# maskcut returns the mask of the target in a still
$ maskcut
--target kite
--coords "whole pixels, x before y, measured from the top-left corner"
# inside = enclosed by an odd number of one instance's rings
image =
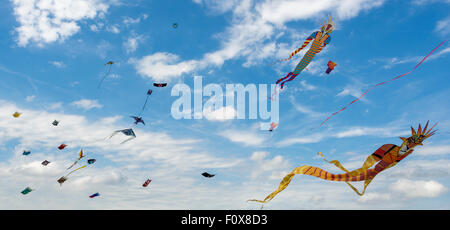
[[[96,162],[96,160],[94,159],[88,159],[87,163],[88,161],[88,164],[92,164]]]
[[[81,149],[79,154],[79,158],[69,167],[68,166],[67,170],[71,168],[78,163],[78,161],[82,159],[82,158],[86,156],[84,155],[83,154],[83,150]]]
[[[83,150],[81,149],[80,151],[78,160],[82,159],[82,158],[86,156],[84,155],[83,154]]]
[[[154,83],[152,84],[156,87],[166,87],[167,85],[167,83]]]
[[[152,180],[149,179],[148,178],[142,186],[145,187],[147,187],[150,183]]]
[[[64,177],[62,177],[56,181],[59,183],[60,183],[61,187],[63,182],[64,183],[68,178],[67,178],[63,176]]]
[[[50,162],[46,160],[41,163],[41,164],[45,166],[47,166]]]
[[[326,71],[327,75],[328,74],[333,70],[334,70],[334,69],[337,65],[335,62],[329,61],[327,65],[328,67]]]
[[[23,153],[23,155],[28,155],[32,152],[30,151],[28,151],[24,150]]]
[[[429,122],[428,120],[423,130],[420,124],[417,131],[411,127],[411,131],[412,135],[409,138],[399,137],[404,142],[399,146],[392,144],[384,144],[373,153],[369,155],[361,168],[351,171],[346,170],[338,160],[327,161],[321,152],[317,153],[327,162],[334,165],[345,172],[341,174],[334,174],[326,171],[320,168],[307,165],[295,168],[293,171],[285,176],[276,190],[270,194],[263,200],[248,200],[262,203],[266,203],[273,199],[278,193],[282,191],[288,186],[295,174],[301,174],[313,176],[330,181],[343,181],[349,185],[358,195],[363,196],[367,187],[374,178],[377,175],[384,170],[394,166],[413,152],[415,147],[422,144],[424,140],[435,134],[436,130],[432,131],[436,124],[427,131]],[[351,181],[364,181],[364,187],[362,192],[359,192],[354,186],[349,183]],[[372,168],[371,168],[376,162],[377,164]]]
[[[135,119],[134,125],[135,123],[137,125],[139,123],[143,123],[141,124],[145,125],[145,123],[143,119],[141,118],[143,117],[130,116],[130,117]]]
[[[85,166],[82,166],[72,171],[65,176],[64,176],[57,180],[60,184],[62,187],[62,183],[63,183],[67,180],[69,175],[78,170],[85,168],[87,165],[83,165]]]
[[[106,64],[103,65],[107,66],[105,65],[109,65],[108,71],[107,72],[103,77],[100,82],[97,88],[101,88],[100,87],[104,79],[109,75],[112,65],[115,64],[113,61],[111,61],[107,62]]]
[[[147,92],[147,96],[144,104],[141,111],[138,116],[140,116],[143,112],[144,111],[149,97],[152,93],[152,91],[150,88]],[[135,124],[137,124],[138,121],[137,120]]]
[[[16,118],[18,118],[21,114],[22,113],[16,112],[12,115],[12,116]]]
[[[28,187],[24,189],[21,193],[24,195],[25,195],[31,192],[32,191],[34,191],[30,188]]]
[[[330,43],[331,39],[330,34],[334,29],[334,24],[329,17],[326,22],[323,23],[320,30],[313,33],[308,37],[302,46],[290,54],[289,58],[281,60],[279,61],[285,61],[289,60],[298,53],[304,48],[312,41],[313,42],[309,50],[305,54],[301,60],[298,64],[293,72],[289,72],[288,75],[276,81],[277,86],[281,82],[281,89],[283,89],[285,83],[294,80],[300,73],[304,69],[305,69],[312,60],[316,54],[318,54],[326,45]]]
[[[62,150],[66,147],[68,146],[66,144],[62,144],[57,148],[61,150]]]
[[[206,172],[205,172],[200,175],[203,175],[205,177],[210,178],[216,176],[214,174],[210,174]]]
[[[95,193],[91,195],[88,197],[93,198],[101,195],[99,193]]]
[[[55,120],[54,120],[52,124],[55,126],[57,126],[59,123],[59,121]]]
[[[172,26],[174,27],[172,28],[177,28],[178,26],[177,22],[176,24],[175,22]]]
[[[127,136],[132,136],[128,139],[127,139],[121,143],[121,144],[126,142],[134,138],[136,138],[136,136],[133,130],[131,129],[125,129],[121,130],[118,130],[113,132],[112,135],[108,138],[112,138],[115,135],[120,132]]]
[[[445,40],[431,51],[428,55],[423,58],[413,69],[408,72],[391,79],[377,84],[373,86],[367,90],[360,96],[338,111],[333,113],[322,122],[319,127],[320,127],[333,116],[337,114],[346,109],[346,108],[354,103],[359,100],[372,90],[377,87],[379,86],[390,82],[396,80],[409,74],[415,70],[417,68],[436,50],[443,44],[448,40]]]
[[[272,122],[271,124],[271,128],[270,126],[269,131],[273,132],[272,131],[278,126],[278,123]]]

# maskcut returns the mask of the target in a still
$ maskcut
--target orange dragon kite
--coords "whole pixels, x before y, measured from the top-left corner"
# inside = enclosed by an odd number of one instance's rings
[[[353,171],[349,171],[342,166],[340,162],[336,160],[328,161],[324,158],[323,154],[319,152],[318,154],[322,156],[325,161],[334,165],[345,172],[341,174],[333,174],[317,167],[306,165],[296,168],[290,173],[285,176],[276,190],[270,194],[263,200],[248,200],[263,203],[270,202],[276,195],[287,187],[295,174],[301,174],[313,176],[326,180],[333,181],[343,181],[349,185],[355,192],[361,196],[364,195],[366,188],[375,177],[379,173],[395,165],[413,152],[415,147],[419,145],[423,145],[422,142],[429,137],[435,134],[436,130],[432,131],[436,124],[427,131],[429,120],[423,129],[420,124],[417,131],[411,127],[412,134],[409,138],[399,137],[402,139],[403,143],[399,146],[392,144],[385,144],[379,148],[367,158],[362,167]],[[364,181],[364,187],[361,193],[352,185],[349,182],[351,181]],[[377,164],[372,168],[371,168],[376,162]]]

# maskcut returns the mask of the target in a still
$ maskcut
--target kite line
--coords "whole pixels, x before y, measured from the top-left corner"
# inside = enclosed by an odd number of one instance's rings
[[[436,47],[426,56],[411,70],[409,72],[405,73],[387,81],[382,82],[377,84],[374,86],[373,86],[366,91],[360,96],[338,111],[333,113],[322,122],[319,127],[320,127],[333,116],[336,115],[347,108],[349,106],[359,100],[372,90],[377,87],[379,86],[390,82],[405,76],[409,74],[415,70],[417,68],[436,50],[448,40],[444,40],[443,42]]]

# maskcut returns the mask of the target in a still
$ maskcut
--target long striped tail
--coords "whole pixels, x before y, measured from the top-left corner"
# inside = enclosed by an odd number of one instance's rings
[[[290,59],[296,55],[312,41],[312,38],[307,38],[309,39],[306,39],[302,46],[291,53],[289,57],[284,59],[279,60],[269,65],[271,66],[277,63],[290,60]]]
[[[295,73],[291,72],[286,76],[277,80],[276,83],[277,84],[279,84],[281,81],[281,89],[283,89],[285,83],[293,80],[299,75],[297,74],[293,74]]]
[[[362,194],[357,191],[352,185],[347,182],[350,181],[361,181],[366,179],[364,175],[353,176],[348,173],[338,174],[333,174],[326,171],[320,168],[308,165],[304,165],[296,168],[290,173],[285,176],[276,190],[267,196],[264,200],[260,200],[252,199],[247,201],[253,201],[262,203],[266,203],[273,199],[276,195],[282,191],[288,186],[292,179],[296,174],[300,174],[313,176],[317,177],[321,179],[332,181],[343,181],[347,183],[352,189],[360,195],[364,194],[364,190]]]

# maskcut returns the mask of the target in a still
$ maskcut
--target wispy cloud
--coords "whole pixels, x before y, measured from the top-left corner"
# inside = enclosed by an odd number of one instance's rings
[[[443,185],[438,182],[432,180],[426,181],[415,181],[404,179],[400,179],[391,185],[391,189],[395,192],[399,193],[404,196],[408,198],[423,197],[436,197],[448,191],[448,189]]]
[[[127,54],[135,52],[139,45],[141,43],[145,40],[145,36],[136,34],[137,33],[132,33],[128,38],[125,42],[124,40],[123,46]]]
[[[148,18],[148,15],[146,14],[142,14],[142,15],[136,18],[128,17],[124,17],[123,22],[126,26],[132,25],[133,24],[137,24],[141,22],[141,20],[144,20]]]
[[[256,178],[261,176],[270,171],[270,176],[267,176],[268,179],[280,179],[287,173],[283,170],[289,169],[290,165],[288,161],[282,157],[284,156],[278,155],[270,159],[266,159],[269,154],[268,152],[256,151],[251,155],[250,159],[256,163],[251,174],[251,178],[255,179]],[[280,175],[284,175],[281,178]]]
[[[321,132],[310,134],[306,136],[296,137],[291,137],[281,140],[278,144],[279,147],[283,147],[288,146],[295,144],[302,144],[317,143],[329,138],[346,138],[364,136],[392,137],[397,137],[407,135],[409,134],[409,130],[405,129],[401,129],[397,126],[375,127],[364,127],[357,126],[353,127],[349,127],[339,131],[334,131],[330,130],[326,132]]]
[[[311,118],[316,119],[325,116],[326,114],[319,112],[316,111],[309,107],[299,103],[296,101],[294,96],[290,96],[290,98],[289,98],[291,103],[297,112],[304,114]]]
[[[111,25],[106,28],[107,31],[112,33],[116,34],[120,33],[119,25],[117,24],[113,24],[115,25]]]
[[[49,63],[58,68],[63,68],[67,66],[63,63],[65,62],[59,61],[50,61]]]
[[[27,96],[26,99],[27,102],[31,102],[35,99],[35,95],[30,95],[32,96]]]
[[[85,110],[89,110],[95,108],[100,108],[104,107],[100,104],[99,104],[97,100],[93,100],[83,99],[81,100],[72,102],[71,104],[79,108],[81,108]]]
[[[429,146],[425,146],[417,150],[416,153],[418,155],[428,156],[431,155],[445,155],[450,154],[450,145],[433,145]]]
[[[265,136],[260,135],[254,130],[241,130],[229,129],[220,132],[219,135],[224,137],[233,142],[237,143],[242,144],[245,146],[261,146],[266,140]]]
[[[204,115],[206,119],[213,121],[226,121],[232,119],[233,119],[237,116],[237,112],[236,111],[233,107],[229,106],[230,107],[219,107],[221,108],[215,110],[211,108],[204,108],[203,111],[203,115]]]
[[[437,22],[435,29],[435,32],[440,33],[442,35],[448,35],[450,32],[450,28],[449,30],[450,24],[450,17],[448,17],[446,18],[441,20]],[[450,4],[450,1],[449,2]]]
[[[13,0],[14,14],[20,26],[15,29],[18,35],[17,42],[19,46],[27,46],[31,41],[39,46],[58,41],[62,41],[75,34],[80,30],[79,22],[97,17],[101,17],[106,13],[109,5],[99,0],[60,1],[55,1],[37,0],[33,1],[23,0]]]

